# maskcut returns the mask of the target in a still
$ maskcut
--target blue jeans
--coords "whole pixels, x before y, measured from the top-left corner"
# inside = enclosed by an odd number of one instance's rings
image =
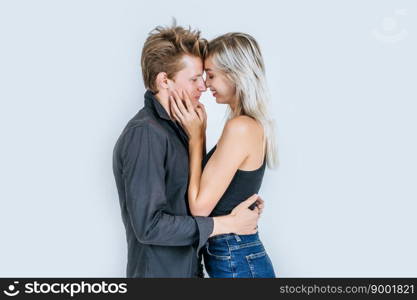
[[[262,243],[259,238],[259,233],[248,235],[225,234],[212,237],[208,241],[203,249],[203,254],[205,267],[208,274],[211,278],[275,278],[275,273],[270,259],[266,252]]]

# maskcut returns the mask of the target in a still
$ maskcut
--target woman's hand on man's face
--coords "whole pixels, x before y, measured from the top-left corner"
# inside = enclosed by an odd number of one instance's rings
[[[196,108],[200,108],[202,112],[204,121],[203,126],[203,132],[205,132],[207,127],[207,115],[204,105],[200,102],[199,101],[196,107]]]
[[[175,120],[179,122],[182,126],[186,132],[190,140],[202,140],[204,137],[204,133],[206,125],[206,120],[207,118],[203,104],[199,104],[194,108],[191,102],[189,94],[185,91],[178,91],[174,90],[170,99],[170,104],[171,112]]]

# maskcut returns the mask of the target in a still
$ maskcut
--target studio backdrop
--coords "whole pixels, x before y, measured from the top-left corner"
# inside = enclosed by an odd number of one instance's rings
[[[115,142],[129,119],[143,106],[144,85],[141,77],[140,53],[148,33],[157,25],[170,25],[174,16],[180,25],[199,29],[207,40],[231,31],[250,33],[259,43],[264,57],[271,98],[270,109],[277,125],[279,168],[266,171],[260,194],[265,201],[265,209],[259,223],[259,232],[279,277],[417,277],[416,239],[417,183],[417,2],[413,0],[368,0],[226,1],[222,0],[200,1],[91,1],[16,1],[0,0],[0,238],[0,277],[124,277],[127,255],[126,240],[112,168],[112,153]],[[218,141],[225,120],[226,107],[217,104],[209,92],[201,98],[208,111],[208,150]]]

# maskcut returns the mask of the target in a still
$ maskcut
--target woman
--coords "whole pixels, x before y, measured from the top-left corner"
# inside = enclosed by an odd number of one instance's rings
[[[196,216],[217,216],[229,214],[240,202],[259,191],[267,162],[269,167],[274,167],[276,163],[276,154],[273,129],[273,124],[268,115],[266,103],[268,98],[263,60],[257,42],[250,35],[242,33],[228,33],[215,39],[208,44],[208,52],[205,59],[206,85],[212,91],[217,103],[228,104],[231,113],[218,143],[204,158],[206,117],[203,105],[193,108],[187,95],[174,92],[171,102],[171,108],[174,118],[183,126],[189,137],[190,182],[188,192],[188,199],[191,213]],[[240,235],[232,234],[221,235],[210,238],[203,252],[206,269],[210,277],[224,278],[229,277],[275,277],[272,264],[261,242],[256,227],[251,234]],[[181,100],[185,99],[185,106]]]

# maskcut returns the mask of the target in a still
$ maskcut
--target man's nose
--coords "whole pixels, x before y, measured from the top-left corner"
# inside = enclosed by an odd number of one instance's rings
[[[198,87],[199,91],[203,92],[207,90],[206,84],[205,83],[202,77],[199,82],[199,86]]]

